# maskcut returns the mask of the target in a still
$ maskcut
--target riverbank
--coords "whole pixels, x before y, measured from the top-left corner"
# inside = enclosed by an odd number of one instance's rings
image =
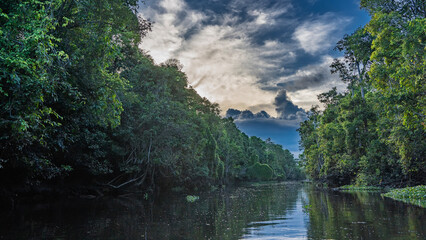
[[[390,189],[385,187],[369,186],[363,186],[349,185],[345,185],[337,188],[335,188],[335,190],[344,191],[386,191]]]
[[[424,185],[418,185],[420,186],[413,187],[409,187],[398,189],[394,189],[384,194],[382,194],[382,196],[391,198],[400,201],[416,205],[421,207],[426,208],[426,186]]]
[[[371,192],[384,192],[380,195],[396,200],[416,205],[421,207],[426,208],[426,185],[421,185],[413,187],[400,188],[394,189],[388,187],[366,186],[345,185],[334,189],[339,191],[350,192],[364,191]]]

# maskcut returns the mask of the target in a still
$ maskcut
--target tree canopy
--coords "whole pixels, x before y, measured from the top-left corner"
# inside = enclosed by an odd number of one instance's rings
[[[361,7],[367,10],[372,18],[367,25],[339,41],[336,48],[344,53],[344,61],[336,59],[331,66],[332,73],[339,73],[340,78],[348,83],[348,92],[338,94],[335,89],[318,96],[324,107],[324,111],[312,108],[308,120],[302,123],[299,132],[301,136],[300,144],[304,151],[302,157],[307,173],[311,178],[339,185],[354,183],[360,185],[377,185],[384,184],[399,185],[424,184],[426,173],[426,145],[424,116],[426,112],[425,101],[426,58],[425,51],[426,29],[425,18],[426,14],[424,1],[361,1]]]
[[[200,187],[240,180],[258,179],[258,175],[252,172],[260,166],[269,179],[300,179],[303,175],[290,152],[278,145],[245,135],[235,125],[231,119],[222,119],[219,114],[219,106],[201,97],[190,86],[179,62],[173,58],[160,65],[155,64],[149,55],[137,47],[141,39],[151,28],[150,22],[137,16],[137,0],[75,1],[45,1],[31,0],[15,1],[7,0],[0,3],[0,178],[3,186],[17,185],[26,186],[36,186],[42,183],[63,183],[76,182],[82,185],[93,185],[116,189],[132,186],[153,187],[160,185],[171,187],[179,186]]]

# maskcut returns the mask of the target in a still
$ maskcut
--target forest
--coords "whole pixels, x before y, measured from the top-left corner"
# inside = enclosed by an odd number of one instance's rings
[[[362,186],[368,185],[381,186],[402,186],[426,183],[426,153],[425,116],[426,112],[425,101],[426,57],[425,53],[426,45],[426,5],[424,1],[404,1],[362,0],[361,5],[371,16],[370,22],[338,42],[336,50],[343,52],[344,57],[335,59],[331,66],[331,72],[338,75],[347,85],[347,91],[340,93],[335,88],[318,96],[319,101],[323,104],[323,108],[316,106],[309,111],[309,119],[303,122],[298,130],[301,137],[300,144],[304,151],[301,157],[307,175],[312,179],[332,185],[340,185],[352,184]]]
[[[111,192],[132,187],[143,191],[175,188],[197,189],[226,184],[236,181],[281,180],[296,180],[305,177],[292,154],[281,146],[255,137],[250,137],[240,131],[231,119],[221,118],[219,106],[200,96],[190,85],[179,61],[171,59],[159,65],[145,52],[139,48],[142,39],[151,29],[153,23],[137,15],[138,1],[134,0],[73,1],[5,0],[0,3],[0,187],[13,191],[32,191],[53,186],[58,189],[74,189],[95,188],[100,191]]]
[[[425,0],[284,0],[247,1],[223,0],[200,1],[174,0],[143,1],[139,0],[0,0],[0,239],[415,239],[426,239],[426,128],[425,123],[426,105],[426,4]],[[242,132],[242,120],[269,120],[280,127],[267,132],[267,122],[256,130],[292,138],[298,133],[301,154],[296,159],[286,147],[272,142],[271,138],[250,136]],[[242,91],[243,111],[230,109],[227,117],[219,105],[202,96],[211,96],[193,78],[199,78],[225,95]],[[157,52],[148,47],[150,41],[158,42],[158,48],[175,45],[175,41],[197,43]],[[191,73],[203,69],[229,85]],[[157,53],[175,57],[159,63]],[[234,107],[234,99],[222,101],[224,108]],[[317,94],[319,104],[306,111],[312,103]],[[260,117],[256,119],[251,112],[258,108]],[[276,109],[277,118],[265,112]],[[191,57],[189,62],[178,50]],[[175,26],[158,31],[167,24]],[[220,73],[228,64],[234,66]],[[241,119],[246,112],[251,118]],[[171,45],[161,44],[164,39]]]

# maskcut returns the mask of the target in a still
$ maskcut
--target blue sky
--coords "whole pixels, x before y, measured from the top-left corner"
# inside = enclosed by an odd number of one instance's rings
[[[176,58],[184,65],[183,70],[187,75],[189,83],[202,96],[220,104],[223,116],[228,109],[248,110],[254,113],[265,111],[272,117],[268,119],[246,118],[242,115],[237,117],[236,124],[249,135],[256,135],[264,139],[268,137],[297,154],[297,135],[295,131],[299,122],[305,117],[303,113],[318,102],[316,96],[336,86],[341,91],[345,90],[345,85],[335,76],[330,74],[329,66],[334,58],[340,57],[341,53],[333,51],[335,44],[346,34],[352,33],[357,28],[366,24],[369,20],[368,14],[359,9],[359,1],[355,0],[260,0],[256,1],[242,0],[149,0],[138,10],[142,16],[154,22],[153,31],[144,38],[140,47],[148,52],[158,64],[170,58]],[[271,132],[280,132],[283,136],[276,134]]]

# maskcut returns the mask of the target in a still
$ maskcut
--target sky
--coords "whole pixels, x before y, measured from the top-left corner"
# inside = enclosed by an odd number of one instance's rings
[[[335,75],[331,75],[329,67],[334,58],[342,57],[342,53],[333,50],[337,42],[346,34],[350,34],[369,21],[369,15],[364,11],[359,9],[359,0],[179,0],[145,0],[138,11],[141,16],[154,22],[152,31],[143,39],[140,47],[149,53],[157,64],[172,58],[178,59],[183,65],[183,71],[187,74],[189,83],[202,96],[220,105],[223,116],[233,117],[238,127],[247,134],[271,139],[296,155],[300,152],[298,148],[298,136],[296,131],[298,124],[306,118],[306,112],[314,105],[319,105],[317,95],[327,91],[336,86],[338,90],[344,91],[346,87]]]

